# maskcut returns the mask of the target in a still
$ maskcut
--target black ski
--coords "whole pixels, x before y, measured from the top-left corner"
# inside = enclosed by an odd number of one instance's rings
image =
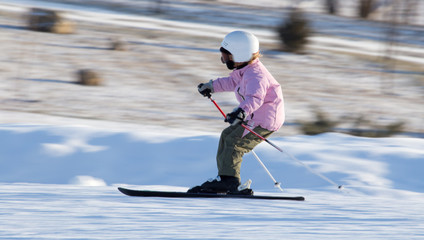
[[[135,190],[118,187],[118,190],[124,194],[129,196],[144,197],[155,197],[178,198],[238,198],[257,199],[280,200],[305,201],[304,197],[300,196],[293,197],[287,196],[271,196],[255,195],[223,194],[217,193],[219,194],[211,193],[195,193],[177,192],[157,191],[139,190]]]

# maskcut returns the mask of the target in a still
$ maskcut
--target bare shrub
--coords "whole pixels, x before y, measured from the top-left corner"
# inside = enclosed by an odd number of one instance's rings
[[[325,0],[326,8],[329,14],[333,14],[333,15],[337,14],[338,7],[338,3],[337,0]]]
[[[377,124],[367,119],[362,115],[356,118],[351,118],[350,121],[352,120],[353,128],[347,129],[341,129],[335,127],[343,121],[336,121],[332,120],[323,112],[316,108],[315,113],[315,119],[309,122],[305,121],[300,121],[300,127],[303,133],[309,135],[314,135],[329,132],[339,132],[348,134],[356,136],[367,137],[389,137],[395,134],[401,133],[404,128],[404,122],[401,121],[386,125]],[[346,118],[343,122],[347,120]]]
[[[121,51],[125,51],[127,50],[125,42],[123,41],[119,38],[114,38],[110,39],[110,47],[111,45],[110,49],[112,50]]]
[[[374,0],[360,0],[359,5],[358,12],[358,16],[365,19],[369,17],[369,15],[373,12],[375,8],[375,4]]]
[[[337,124],[337,122],[335,121],[330,120],[327,115],[323,112],[319,110],[315,110],[315,120],[308,122],[301,122],[301,129],[305,134],[310,135],[314,135],[322,133],[329,132],[333,131],[333,129]]]
[[[32,8],[28,15],[28,28],[31,30],[44,32],[48,32],[62,34],[69,34],[75,32],[75,24],[72,22],[64,19],[59,12],[51,10],[45,9],[36,8]]]
[[[291,10],[291,12],[287,20],[280,25],[277,29],[278,33],[283,45],[283,50],[285,51],[297,53],[302,53],[304,48],[307,43],[307,38],[310,34],[311,31],[308,25],[308,21],[299,10]]]
[[[364,137],[388,137],[398,133],[402,133],[404,126],[404,122],[397,122],[386,125],[377,124],[370,121],[363,116],[359,116],[354,122],[354,128],[347,132],[348,133],[352,135]]]
[[[77,74],[78,75],[78,79],[77,83],[82,85],[91,86],[97,86],[102,85],[103,81],[103,80],[95,71],[87,69],[81,69],[83,70],[79,70]]]

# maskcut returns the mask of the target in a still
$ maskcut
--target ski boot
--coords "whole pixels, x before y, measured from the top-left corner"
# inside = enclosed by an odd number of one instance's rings
[[[231,192],[235,192],[239,191],[237,189],[240,184],[240,180],[238,178],[231,176],[218,176],[217,178],[213,180],[209,180],[199,186],[196,186],[192,188],[187,191],[189,193],[221,193],[225,194]]]
[[[253,181],[249,179],[243,184],[239,185],[236,192],[230,192],[227,194],[240,195],[253,195],[254,193],[252,189],[250,187],[252,182]]]

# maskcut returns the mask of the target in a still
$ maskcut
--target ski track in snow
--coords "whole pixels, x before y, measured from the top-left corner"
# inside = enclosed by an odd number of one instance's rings
[[[303,192],[307,197],[307,201],[303,202],[226,199],[177,199],[155,198],[131,198],[118,193],[115,187],[84,187],[60,185],[32,184],[0,184],[0,239],[257,239],[343,239],[418,239],[424,236],[424,203],[421,195],[395,199],[365,196],[355,196],[308,191]]]

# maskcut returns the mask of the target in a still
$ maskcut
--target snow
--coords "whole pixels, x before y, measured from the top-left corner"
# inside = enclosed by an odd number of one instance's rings
[[[24,0],[3,0],[0,4],[1,57],[0,81],[0,239],[350,239],[424,239],[424,182],[422,176],[424,162],[422,69],[423,61],[422,15],[415,25],[399,25],[398,43],[392,47],[397,69],[387,69],[375,58],[384,56],[386,47],[383,43],[387,27],[382,24],[353,19],[347,0],[342,11],[347,18],[324,15],[320,1],[246,1],[237,4],[227,0],[207,1],[167,1],[168,14],[153,15],[147,7],[150,1],[114,1],[115,10],[107,1],[77,0],[52,1]],[[242,167],[242,181],[251,180],[255,194],[305,196],[306,202],[274,201],[235,199],[180,199],[128,197],[117,191],[118,186],[150,190],[183,191],[216,175],[215,153],[220,131],[226,126],[219,113],[209,101],[200,97],[194,88],[198,83],[229,73],[217,61],[217,45],[224,35],[235,28],[251,30],[261,39],[264,62],[283,85],[287,110],[287,124],[269,139],[286,152],[282,153],[265,143],[260,144],[255,151],[285,191],[280,192],[252,154],[246,154]],[[311,118],[310,106],[318,106],[334,116],[341,117],[364,114],[376,121],[391,122],[402,119],[411,133],[387,138],[365,138],[336,133],[326,133],[314,136],[301,135],[296,128],[297,121]],[[278,42],[269,26],[275,26],[288,11],[284,9],[295,4],[307,10],[316,34],[310,38],[309,54],[299,56],[275,51]],[[24,31],[19,16],[32,6],[46,7],[66,11],[66,17],[78,22],[78,34],[64,36]],[[96,89],[73,84],[73,71],[78,67],[94,67],[105,72],[106,84]],[[108,38],[122,36],[130,45],[130,52],[113,52],[107,50]],[[231,110],[235,103],[233,95],[220,94],[215,98],[225,111]],[[382,93],[385,78],[393,78],[391,94]],[[139,6],[129,10],[124,7],[129,5]]]
[[[282,182],[284,193],[280,193],[273,185],[272,181],[251,154],[246,155],[242,167],[242,180],[253,179],[252,187],[257,194],[267,194],[295,196],[301,195],[306,198],[306,202],[298,202],[228,199],[192,199],[132,198],[119,193],[116,188],[120,186],[151,190],[186,191],[188,187],[200,183],[216,174],[214,154],[219,135],[187,133],[184,137],[165,128],[146,131],[149,127],[134,130],[131,126],[120,125],[120,130],[113,123],[73,119],[75,125],[34,125],[6,124],[0,125],[0,138],[5,139],[0,150],[1,161],[0,180],[0,239],[239,239],[250,239],[260,237],[267,239],[283,238],[294,239],[328,238],[333,239],[418,239],[424,236],[424,186],[421,175],[424,164],[424,138],[365,138],[333,133],[309,136],[270,137],[271,141],[279,146],[315,171],[344,186],[342,191],[308,171],[304,167],[265,143],[258,146],[255,150],[277,180]]]
[[[315,239],[320,238],[338,239],[342,238],[355,239],[420,239],[422,235],[422,202],[416,197],[395,201],[382,198],[364,197],[350,197],[310,192],[309,197],[313,199],[306,202],[284,202],[253,200],[248,201],[223,199],[210,200],[196,199],[180,199],[134,198],[118,195],[112,187],[87,188],[75,186],[27,184],[14,184],[7,186],[1,185],[0,212],[8,215],[6,220],[0,219],[2,230],[1,238],[8,239],[253,239],[257,238],[268,239]]]

